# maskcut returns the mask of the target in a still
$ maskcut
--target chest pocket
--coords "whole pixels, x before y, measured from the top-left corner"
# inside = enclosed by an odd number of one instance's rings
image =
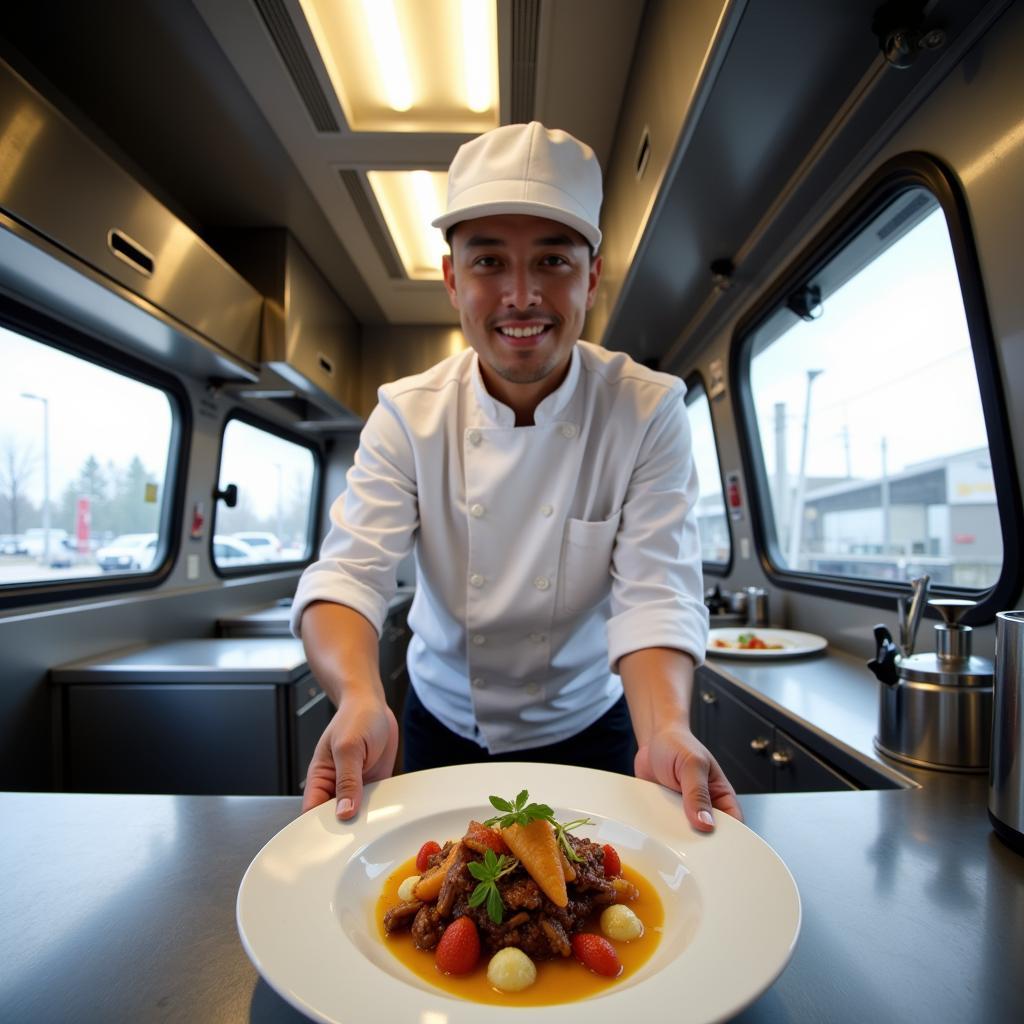
[[[611,555],[621,516],[621,510],[606,520],[594,522],[568,518],[566,524],[559,578],[559,610],[568,613],[579,613],[588,610],[607,596],[610,581]]]

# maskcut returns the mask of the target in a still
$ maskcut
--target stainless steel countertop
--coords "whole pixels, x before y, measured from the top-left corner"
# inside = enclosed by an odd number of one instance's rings
[[[217,619],[217,628],[220,635],[228,637],[249,636],[290,636],[291,602],[265,605]],[[402,588],[390,599],[388,607],[389,614],[411,603],[414,593],[414,588]]]
[[[189,639],[131,648],[59,666],[50,671],[53,684],[105,684],[141,681],[149,683],[290,684],[309,673],[302,642],[292,637]]]
[[[79,1020],[133,1020],[294,1022],[303,1019],[259,979],[237,939],[234,901],[244,869],[266,841],[300,812],[299,799],[288,797],[171,797],[0,793],[5,839],[0,845],[0,877],[17,881],[0,889],[0,1001],[5,1019],[42,1021]],[[777,850],[795,875],[803,903],[803,927],[792,961],[774,985],[737,1019],[747,1024],[898,1022],[1010,1022],[1024,1019],[1024,989],[1019,980],[1020,949],[1024,949],[1024,861],[994,837],[986,815],[986,777],[909,770],[919,789],[746,796],[741,799],[747,823]],[[845,692],[859,662],[832,652],[809,661],[779,663],[715,662],[713,666],[814,724],[848,731],[842,742],[871,758],[872,682]],[[679,1019],[675,1008],[666,1007],[663,1019],[644,1011],[651,1021]],[[581,1013],[566,1008],[565,1019],[583,1019]]]
[[[261,981],[240,945],[234,915],[236,893],[245,868],[265,842],[300,812],[297,797],[179,797],[0,793],[5,838],[0,847],[0,936],[0,1002],[5,1020],[151,1021],[292,1022],[303,1019]],[[946,1022],[987,1024],[1024,1019],[1024,991],[1019,982],[1020,949],[1024,948],[1024,861],[993,837],[984,812],[984,779],[953,776],[922,790],[750,796],[743,801],[747,822],[777,850],[794,873],[803,901],[803,927],[793,959],[776,984],[738,1018],[744,1022]],[[661,1019],[647,1008],[648,1021],[679,1019],[673,1007]]]

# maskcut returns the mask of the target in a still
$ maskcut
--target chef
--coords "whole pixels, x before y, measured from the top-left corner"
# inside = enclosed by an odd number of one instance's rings
[[[305,786],[304,811],[331,798],[342,820],[357,813],[364,783],[392,774],[399,727],[385,700],[378,664],[378,640],[401,560],[414,551],[418,585],[408,618],[412,634],[407,660],[411,686],[403,716],[404,770],[495,760],[523,760],[575,764],[633,774],[681,791],[686,816],[698,831],[713,829],[712,807],[739,817],[735,793],[716,762],[689,730],[689,709],[694,669],[704,655],[707,632],[695,507],[698,494],[682,382],[579,338],[601,276],[601,173],[593,151],[566,133],[535,123],[499,127],[460,147],[450,167],[447,211],[432,224],[445,232],[452,253],[443,260],[444,282],[469,347],[423,373],[384,386],[362,433],[345,491],[331,507],[331,527],[318,559],[299,580],[291,628],[303,640],[312,670],[339,709],[316,746]]]

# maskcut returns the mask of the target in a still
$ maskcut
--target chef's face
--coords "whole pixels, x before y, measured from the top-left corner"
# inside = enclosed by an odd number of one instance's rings
[[[499,215],[458,222],[451,235],[452,255],[444,257],[444,279],[453,306],[459,310],[464,337],[479,355],[484,380],[500,398],[510,389],[549,392],[562,381],[574,347],[582,332],[586,313],[593,303],[601,269],[601,257],[591,257],[589,245],[578,232],[556,221],[526,215]]]

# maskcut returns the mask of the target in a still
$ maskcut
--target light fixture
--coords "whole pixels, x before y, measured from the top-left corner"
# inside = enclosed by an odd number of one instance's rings
[[[376,59],[378,81],[383,83],[389,104],[394,111],[406,112],[413,104],[408,62],[392,0],[362,0],[363,11],[370,34]]]
[[[493,103],[492,88],[493,72],[490,61],[490,53],[486,42],[492,34],[489,15],[493,8],[484,0],[461,0],[463,60],[463,67],[466,96],[466,106],[475,113],[485,113]]]
[[[431,225],[431,220],[438,216],[444,208],[447,185],[447,172],[420,169],[411,171],[367,171],[367,178],[408,277],[415,280],[438,280],[442,279],[441,260],[447,249],[442,233]]]
[[[325,69],[338,98],[349,128],[354,131],[397,131],[479,133],[499,125],[496,0],[298,0]]]

